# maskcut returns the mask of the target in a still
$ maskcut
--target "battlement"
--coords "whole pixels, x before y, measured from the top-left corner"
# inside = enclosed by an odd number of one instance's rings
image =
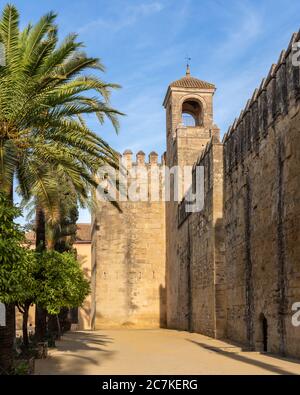
[[[223,138],[225,153],[225,171],[228,172],[242,162],[247,155],[254,151],[258,152],[260,141],[265,138],[279,117],[283,117],[289,114],[298,104],[300,97],[300,67],[293,65],[293,45],[300,40],[300,31],[293,34],[287,49],[282,51],[277,63],[272,65],[268,74],[262,81],[259,88],[255,89],[252,96],[248,101],[245,107],[234,121]]]
[[[126,167],[143,166],[161,166],[165,165],[165,154],[161,155],[160,161],[158,160],[159,156],[155,151],[152,151],[148,156],[147,162],[146,159],[146,154],[142,151],[137,152],[135,156],[135,161],[133,158],[133,152],[128,149],[123,152],[123,154],[120,154],[120,159]]]

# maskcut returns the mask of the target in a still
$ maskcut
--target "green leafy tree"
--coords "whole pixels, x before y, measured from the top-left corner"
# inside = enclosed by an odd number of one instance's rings
[[[41,163],[34,158],[28,158],[27,175],[27,180],[28,196],[33,198],[37,213],[36,218],[35,228],[37,236],[36,241],[36,248],[38,252],[47,248],[63,251],[71,247],[76,232],[77,206],[78,201],[83,207],[89,199],[88,193],[96,184],[91,186],[81,174],[74,176],[71,178],[64,168],[57,166],[55,168],[48,163],[47,164]],[[45,338],[47,329],[46,310],[37,306],[36,313],[36,336],[37,340],[41,341]],[[53,316],[50,323],[53,328],[53,318],[56,320]],[[43,224],[41,220],[42,213]]]
[[[89,282],[85,279],[84,274],[78,262],[74,253],[68,252],[61,253],[53,250],[33,254],[36,261],[36,265],[31,265],[30,282],[27,282],[27,291],[22,294],[23,298],[16,304],[23,315],[23,343],[26,349],[28,345],[28,335],[27,331],[28,321],[28,311],[31,304],[35,303],[45,309],[49,315],[58,315],[62,308],[68,308],[79,307],[83,302],[90,291]]]
[[[48,250],[53,250],[61,252],[69,251],[73,251],[73,244],[75,240],[77,228],[76,224],[78,217],[78,202],[82,202],[88,196],[82,196],[81,190],[76,192],[76,186],[63,174],[57,176],[53,171],[52,180],[57,180],[56,190],[54,194],[54,205],[49,206],[49,201],[44,201],[44,208],[46,223],[46,242]],[[55,315],[49,313],[46,325],[48,334],[57,335],[61,333],[60,326],[60,320],[62,318],[62,314],[59,314],[60,319]],[[30,218],[34,215],[36,203],[35,199],[29,204],[27,204],[27,208],[32,208],[27,218]],[[56,210],[52,210],[55,205]],[[32,230],[36,229],[33,225]],[[65,308],[64,311],[69,310]]]
[[[6,314],[6,321],[7,325],[11,325],[15,312],[15,304],[19,303],[21,304],[32,297],[32,291],[34,287],[34,280],[33,275],[35,268],[35,256],[33,252],[21,245],[25,242],[24,234],[19,225],[14,223],[14,219],[20,215],[20,210],[12,205],[10,201],[2,194],[0,194],[0,301],[5,304]],[[7,327],[0,327],[0,335],[4,340],[1,345],[0,360],[0,366],[4,371],[8,371],[12,364],[12,356],[10,351],[13,346],[13,341]]]
[[[37,282],[37,296],[36,301],[42,306],[51,314],[58,314],[62,308],[67,307],[71,308],[81,306],[87,295],[89,294],[90,290],[89,282],[85,279],[84,274],[74,254],[69,252],[60,253],[56,251],[47,251],[37,255],[39,272],[37,277],[40,279]]]

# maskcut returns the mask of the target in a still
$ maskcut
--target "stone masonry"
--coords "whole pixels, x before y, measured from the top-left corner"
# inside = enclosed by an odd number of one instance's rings
[[[251,350],[262,350],[300,358],[300,326],[292,325],[293,305],[300,300],[300,77],[300,69],[292,64],[292,45],[300,39],[300,33],[293,35],[287,50],[282,52],[279,59],[248,102],[245,108],[221,141],[219,128],[213,123],[213,105],[214,85],[192,77],[188,67],[186,76],[170,84],[165,97],[167,150],[162,163],[157,164],[157,154],[151,153],[147,164],[144,160],[145,154],[139,151],[135,163],[129,150],[122,155],[126,168],[155,167],[164,172],[164,163],[168,168],[193,166],[193,180],[187,191],[179,187],[179,200],[174,198],[178,180],[176,171],[171,178],[170,201],[144,201],[118,201],[119,207],[108,202],[101,202],[93,217],[92,257],[92,322],[95,329],[112,326],[153,327],[165,327],[201,333],[216,338],[226,338]],[[196,165],[204,168],[204,207],[197,212],[187,212],[188,190],[196,190]],[[158,186],[161,197],[163,183]],[[147,180],[140,182],[141,188]]]
[[[281,53],[278,63],[271,67],[268,77],[262,81],[260,88],[254,92],[253,96],[240,116],[224,137],[224,206],[225,252],[227,287],[227,337],[247,345],[252,349],[262,350],[266,339],[268,351],[300,357],[300,328],[292,325],[292,305],[300,300],[300,130],[300,120],[299,101],[300,97],[299,68],[292,65],[292,45],[298,38],[294,34],[287,50]]]
[[[149,188],[149,201],[118,201],[119,207],[114,206],[111,202],[101,202],[99,209],[94,216],[92,250],[93,259],[92,270],[92,322],[95,329],[106,327],[135,327],[141,328],[165,326],[166,313],[165,308],[165,206],[160,196],[156,201],[150,201],[150,192],[158,191],[161,196],[161,184]],[[139,188],[147,184],[147,180],[139,179],[139,173],[150,168],[154,172],[159,171],[161,166],[158,162],[158,155],[153,151],[149,156],[149,162],[145,164],[145,155],[142,151],[137,154],[136,162],[132,162],[132,151],[126,151],[123,156],[124,165],[128,171],[132,170],[136,171],[134,178]]]

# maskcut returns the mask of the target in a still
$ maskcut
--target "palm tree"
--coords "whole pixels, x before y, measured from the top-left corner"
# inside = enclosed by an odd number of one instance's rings
[[[105,162],[115,164],[117,156],[105,141],[87,127],[82,116],[86,114],[95,114],[101,124],[107,118],[111,121],[115,129],[118,130],[118,117],[120,113],[109,105],[110,90],[118,87],[118,85],[103,82],[96,74],[83,75],[86,70],[105,71],[99,59],[88,57],[80,51],[83,46],[77,39],[76,35],[70,35],[59,45],[54,13],[49,13],[41,18],[35,26],[29,25],[22,31],[19,30],[19,17],[17,9],[11,5],[7,5],[4,9],[0,23],[0,42],[5,47],[5,65],[0,67],[0,190],[12,196],[14,175],[18,180],[23,194],[30,193],[26,189],[26,168],[27,158],[32,156],[55,166],[62,166],[75,182],[81,176],[91,185],[95,183],[90,171],[95,163]],[[7,306],[7,330],[0,329],[0,349],[3,343],[10,343],[13,336],[13,306]],[[37,239],[44,246],[44,238],[43,234],[45,215],[42,207],[37,206],[37,222],[38,226]],[[96,92],[94,96],[90,96],[92,91]],[[41,167],[40,172],[44,171]]]

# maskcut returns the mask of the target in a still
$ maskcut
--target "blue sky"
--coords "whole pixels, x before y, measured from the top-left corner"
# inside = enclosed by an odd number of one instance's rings
[[[100,57],[107,69],[104,79],[121,84],[123,88],[112,95],[112,105],[128,115],[121,120],[120,134],[116,136],[110,124],[100,126],[94,121],[90,121],[90,126],[110,143],[116,149],[120,151],[130,148],[134,151],[142,149],[147,153],[154,150],[161,154],[165,148],[165,116],[162,103],[168,84],[184,75],[185,71],[185,59],[188,54],[191,58],[191,73],[196,77],[214,83],[217,87],[214,104],[214,117],[223,134],[239,113],[272,64],[276,62],[282,49],[286,47],[293,31],[299,30],[300,0],[126,0],[42,0],[17,0],[12,1],[18,8],[21,14],[22,25],[37,21],[39,17],[50,10],[58,12],[58,23],[62,37],[71,32],[78,32],[80,40],[85,43],[87,53],[93,56]],[[80,221],[88,221],[88,213],[82,211]],[[2,7],[7,3],[0,1]]]

